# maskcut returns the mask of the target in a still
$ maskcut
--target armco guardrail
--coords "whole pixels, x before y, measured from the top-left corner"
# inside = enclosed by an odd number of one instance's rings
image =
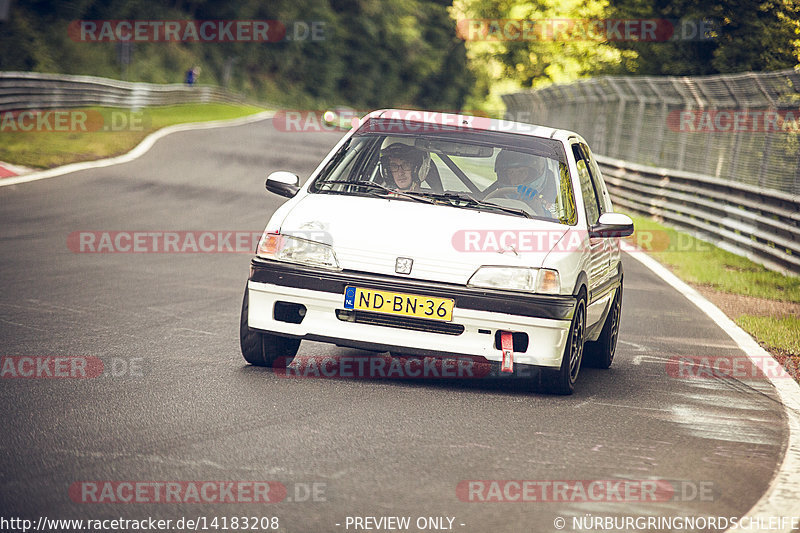
[[[612,158],[597,156],[606,183],[616,205],[628,210],[659,217],[671,225],[686,229],[700,237],[730,251],[745,256],[768,267],[788,273],[800,274],[800,197],[780,192],[692,173],[635,164]]]
[[[245,98],[218,87],[202,86],[191,86],[180,84],[157,84],[121,81],[98,77],[26,72],[0,72],[0,111],[36,109],[68,108],[90,106],[100,106],[130,108],[135,109],[148,106],[169,105],[183,103],[242,103]]]

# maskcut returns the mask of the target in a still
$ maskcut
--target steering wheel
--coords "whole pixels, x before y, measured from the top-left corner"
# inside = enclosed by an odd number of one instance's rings
[[[537,215],[550,218],[553,214],[544,206],[544,201],[538,198],[534,198],[531,203],[526,202],[516,187],[501,187],[489,193],[484,199],[485,202],[493,198],[504,199],[510,199],[520,203],[527,207],[531,208]]]

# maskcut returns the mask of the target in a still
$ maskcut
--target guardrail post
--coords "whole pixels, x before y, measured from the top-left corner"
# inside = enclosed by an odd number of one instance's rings
[[[642,127],[644,120],[645,101],[644,97],[635,85],[631,82],[629,78],[625,78],[626,83],[631,90],[638,101],[637,117],[634,126],[632,137],[632,141],[630,144],[630,149],[627,157],[632,160],[636,160],[637,158]]]
[[[592,90],[595,97],[593,101],[597,102],[598,100],[602,102],[602,110],[598,110],[594,113],[593,146],[597,146],[604,154],[607,149],[607,109],[609,105],[609,101],[608,96],[596,80],[590,80],[587,84]]]
[[[732,142],[728,151],[729,157],[728,166],[731,172],[736,168],[738,157],[739,147],[741,143],[741,132],[734,132],[731,136]],[[726,78],[722,78],[723,82],[728,89],[731,97],[736,103],[736,109],[742,111],[746,110],[749,111],[749,107],[736,98],[736,93]],[[719,171],[715,176],[720,177]]]
[[[620,146],[621,137],[624,123],[624,116],[626,104],[626,99],[624,95],[617,85],[612,77],[607,78],[609,83],[614,90],[619,101],[617,113],[616,126],[614,132],[610,154],[614,157],[620,157],[621,153]]]
[[[771,155],[773,134],[765,131],[765,142],[764,149],[759,168],[758,182],[760,186],[764,186],[764,182],[769,160]],[[757,86],[764,96],[769,105],[767,112],[777,111],[776,104],[777,104],[763,85],[757,76],[753,76],[752,78]]]
[[[665,133],[668,128],[668,113],[669,115],[668,105],[665,99],[666,95],[661,92],[653,81],[651,77],[645,77],[644,81],[646,82],[656,95],[657,99],[660,103],[661,114],[659,122],[659,127],[654,129],[653,137],[651,144],[654,148],[654,153],[661,154],[664,149],[664,141]],[[651,162],[655,164],[661,164],[661,156],[656,159],[658,160]]]
[[[695,102],[691,102],[687,94],[692,92],[689,86],[689,78],[684,77],[680,78],[671,77],[671,80],[676,90],[684,98],[684,110],[693,110],[697,106],[703,109],[703,101],[696,97],[694,98]],[[680,137],[678,149],[676,156],[676,164],[675,168],[682,171],[685,167],[685,160],[689,134],[684,133]],[[686,107],[688,104],[688,109]]]
[[[700,106],[712,113],[719,110],[719,103],[713,95],[709,95],[703,80],[692,81],[690,86],[696,89],[693,93],[697,99],[704,104]],[[704,160],[705,164],[704,173],[709,175],[713,174],[714,162],[712,156],[713,151],[712,149],[714,137],[720,132],[709,132],[705,136],[705,156]],[[702,101],[698,93],[702,94]]]

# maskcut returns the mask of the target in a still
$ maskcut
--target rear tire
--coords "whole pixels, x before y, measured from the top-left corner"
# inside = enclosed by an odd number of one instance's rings
[[[272,367],[280,358],[284,358],[279,366],[286,367],[296,355],[300,344],[300,339],[296,339],[255,331],[249,328],[248,320],[249,306],[248,290],[246,288],[243,300],[240,322],[240,344],[242,355],[247,362],[255,366]]]
[[[562,395],[571,395],[574,391],[574,386],[578,376],[582,361],[584,345],[586,309],[585,297],[582,292],[578,298],[564,353],[562,359],[561,367],[557,370],[543,369],[543,383],[549,392]]]
[[[621,314],[622,296],[622,281],[616,292],[599,338],[595,341],[586,342],[584,363],[591,367],[604,369],[608,369],[613,362],[617,344]]]

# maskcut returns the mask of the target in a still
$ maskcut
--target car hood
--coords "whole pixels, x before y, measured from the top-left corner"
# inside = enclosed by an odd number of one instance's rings
[[[342,269],[394,276],[397,257],[413,258],[412,272],[402,277],[461,284],[465,284],[480,265],[502,265],[540,267],[548,253],[570,227],[556,223],[485,211],[402,200],[328,194],[309,194],[298,201],[281,223],[279,231],[332,245]]]

